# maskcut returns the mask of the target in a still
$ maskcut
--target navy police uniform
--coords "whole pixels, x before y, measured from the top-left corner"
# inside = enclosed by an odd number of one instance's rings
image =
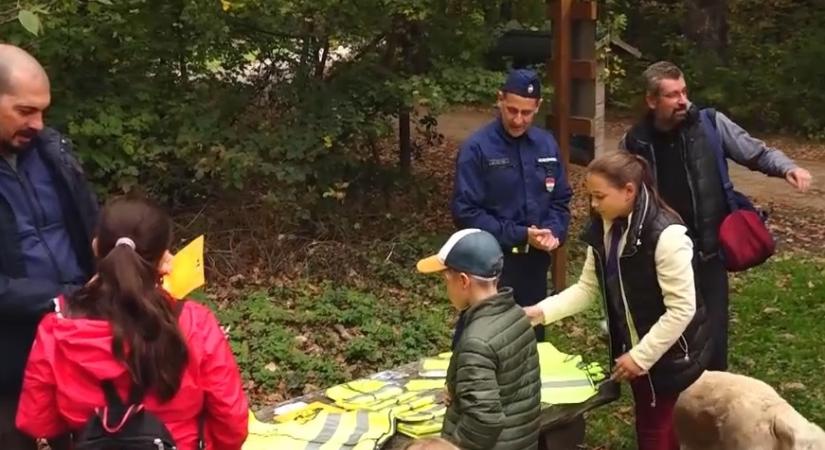
[[[547,296],[547,274],[550,264],[550,253],[528,246],[527,229],[531,226],[550,229],[561,242],[566,238],[570,215],[569,204],[572,194],[561,160],[557,143],[549,132],[537,127],[530,127],[522,136],[515,138],[508,134],[499,117],[471,135],[462,145],[457,158],[454,191],[451,207],[453,219],[459,228],[478,228],[489,232],[497,238],[505,254],[504,267],[499,284],[513,288],[516,302],[522,306],[533,305]],[[509,75],[502,91],[530,98],[540,98],[540,80],[534,72],[526,70],[515,70]],[[537,339],[544,340],[543,327],[536,327]]]

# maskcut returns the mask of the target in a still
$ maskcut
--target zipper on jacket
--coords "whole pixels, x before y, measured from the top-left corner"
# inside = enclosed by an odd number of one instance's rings
[[[649,373],[645,376],[647,377],[651,392],[651,400],[650,407],[655,408],[657,403],[656,399],[656,395],[651,375]]]
[[[679,338],[677,342],[678,342],[680,347],[684,352],[684,361],[690,361],[689,350],[688,342],[687,341],[683,333]]]
[[[696,194],[694,185],[690,175],[690,170],[687,163],[688,160],[687,155],[687,143],[683,132],[680,132],[681,148],[682,157],[691,198],[691,203],[693,210],[694,225],[698,235],[700,229],[698,205],[696,201]]]
[[[24,181],[17,170],[14,170],[8,162],[4,158],[3,162],[11,169],[24,191],[24,197],[32,214],[35,216],[35,230],[37,235],[46,251],[48,257],[55,271],[59,278],[58,283],[63,283],[64,276],[57,263],[54,255],[47,243],[44,237],[38,220],[37,219],[37,211],[29,196],[27,191],[28,189]]]
[[[627,255],[620,254],[617,258],[617,268],[620,294],[624,305],[626,319],[628,323],[628,334],[631,341],[631,346],[635,346],[639,342],[633,342],[633,337],[631,332],[631,328],[636,335],[636,339],[639,339],[637,328],[631,312],[624,288],[621,267],[621,259],[635,255],[639,242],[637,242],[633,252]],[[639,223],[640,224],[639,231],[636,237],[640,240],[641,225],[645,222],[649,206],[649,197],[646,190],[641,192],[645,195],[644,202]],[[629,224],[628,227],[627,236],[630,237],[630,233],[629,228],[631,224]]]
[[[21,177],[19,178],[26,181],[27,185],[23,188],[29,190],[34,200],[33,206],[37,208],[37,211],[32,211],[35,215],[39,214],[40,225],[44,227],[46,226],[46,214],[41,201],[33,183],[32,184],[30,173],[26,170],[24,170],[25,178]]]
[[[639,241],[634,247],[634,252],[627,255],[620,255],[617,259],[617,269],[619,281],[619,288],[625,308],[625,315],[628,322],[628,334],[631,341],[631,347],[637,345],[639,342],[632,342],[632,337],[631,328],[635,332],[637,341],[639,338],[637,328],[631,312],[629,304],[627,301],[623,283],[621,265],[621,258],[628,257],[635,255]],[[646,219],[649,207],[650,196],[644,191],[645,199],[639,222],[640,226],[637,238],[640,239],[642,225]],[[646,375],[651,392],[651,401],[650,406],[655,409],[657,402],[655,390],[649,371]],[[629,236],[629,228],[628,230],[628,238]]]
[[[608,307],[606,289],[605,287],[606,283],[605,278],[603,273],[604,269],[599,253],[594,248],[593,254],[602,270],[598,271],[600,274],[601,280],[602,296],[603,304],[608,331],[607,334],[608,337],[609,353],[612,357],[613,346],[610,322],[610,316]]]

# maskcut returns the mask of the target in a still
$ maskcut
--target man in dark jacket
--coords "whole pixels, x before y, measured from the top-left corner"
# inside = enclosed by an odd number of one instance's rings
[[[727,157],[753,170],[762,172],[769,176],[785,178],[789,184],[804,192],[810,187],[811,175],[807,170],[798,167],[780,151],[751,136],[721,112],[715,112],[714,127],[718,137],[705,135],[707,128],[701,126],[699,109],[690,103],[687,97],[687,86],[681,70],[672,63],[661,61],[648,67],[643,76],[646,87],[646,103],[650,112],[630,129],[620,143],[620,147],[647,159],[653,169],[658,190],[666,202],[679,213],[696,245],[700,258],[696,274],[711,326],[714,349],[708,370],[727,370],[727,361],[729,309],[727,272],[719,254],[719,226],[728,212],[722,181],[715,157],[714,141],[720,143]]]
[[[10,45],[0,45],[0,356],[0,448],[5,450],[36,449],[36,443],[17,431],[14,424],[23,373],[38,322],[45,313],[54,309],[55,296],[69,293],[87,281],[93,269],[90,240],[97,214],[97,203],[67,140],[54,130],[44,127],[43,115],[50,103],[50,84],[44,69],[33,57],[21,49]]]
[[[551,262],[551,252],[566,240],[570,216],[569,205],[572,195],[556,141],[550,132],[531,125],[541,105],[541,85],[539,76],[534,71],[519,69],[511,72],[498,94],[498,117],[474,133],[461,145],[456,162],[455,184],[451,207],[452,217],[458,228],[477,228],[489,232],[497,238],[504,252],[505,263],[500,282],[501,286],[512,287],[516,303],[522,306],[532,305],[548,296],[548,272]],[[537,327],[535,331],[538,341],[544,341],[544,327]],[[463,318],[457,325],[456,335],[460,334]]]
[[[498,291],[496,284],[502,271],[503,255],[499,243],[491,233],[477,229],[465,229],[454,234],[437,254],[418,262],[418,270],[423,273],[444,273],[448,296],[455,308],[464,312],[465,325],[458,339],[447,370],[447,392],[450,400],[441,434],[465,450],[535,450],[538,445],[541,384],[536,340],[529,321],[522,310],[515,302],[511,288]]]

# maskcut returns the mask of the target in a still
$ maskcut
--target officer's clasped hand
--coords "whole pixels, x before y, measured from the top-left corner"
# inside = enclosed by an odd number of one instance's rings
[[[548,252],[553,250],[559,246],[559,240],[554,236],[552,231],[548,229],[540,229],[532,225],[528,230],[528,242],[531,246]]]

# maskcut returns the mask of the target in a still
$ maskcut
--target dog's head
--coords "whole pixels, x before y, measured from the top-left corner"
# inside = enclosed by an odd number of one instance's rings
[[[772,431],[779,445],[776,450],[825,450],[825,431],[817,425],[810,422],[795,411],[782,414],[778,414],[774,417]]]

